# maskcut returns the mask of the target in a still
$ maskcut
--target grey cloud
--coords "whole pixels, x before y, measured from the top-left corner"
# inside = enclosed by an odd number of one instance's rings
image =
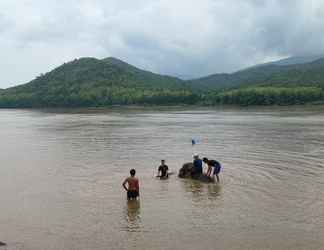
[[[114,56],[142,68],[164,74],[170,74],[191,77],[196,77],[219,72],[229,72],[264,61],[291,55],[324,54],[324,36],[321,31],[324,24],[324,3],[320,0],[282,0],[177,0],[173,1],[161,0],[152,1],[146,0],[133,1],[101,0],[63,0],[59,1],[47,0],[1,0],[0,5],[0,33],[1,59],[0,65],[2,72],[0,79],[0,88],[28,81],[39,74],[50,70],[64,62],[83,56],[92,56],[100,58]]]

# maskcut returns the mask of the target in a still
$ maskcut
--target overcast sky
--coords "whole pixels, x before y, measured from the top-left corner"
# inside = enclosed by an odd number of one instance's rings
[[[213,73],[230,72],[255,64],[293,55],[324,54],[324,0],[153,0],[32,0],[0,0],[0,88],[26,83],[38,75],[49,71],[65,62],[82,57],[91,57],[104,58],[112,55],[138,67],[160,73],[188,77],[197,77]]]

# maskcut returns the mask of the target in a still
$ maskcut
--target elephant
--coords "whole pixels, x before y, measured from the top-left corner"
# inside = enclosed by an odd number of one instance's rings
[[[180,169],[178,175],[179,178],[189,178],[197,180],[208,183],[214,182],[214,179],[211,177],[206,176],[208,175],[202,174],[198,174],[192,175],[194,166],[192,162],[186,162],[188,163],[184,163],[182,167]]]

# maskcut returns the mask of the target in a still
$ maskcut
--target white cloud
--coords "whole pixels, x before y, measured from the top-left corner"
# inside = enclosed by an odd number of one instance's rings
[[[59,1],[47,0],[1,0],[0,5],[0,30],[1,62],[0,87],[5,87],[29,81],[38,74],[48,71],[62,63],[78,57],[89,56],[101,58],[115,56],[139,67],[165,74],[176,74],[186,76],[199,76],[219,72],[228,72],[273,58],[292,55],[324,53],[324,36],[321,31],[324,24],[324,3],[320,0],[201,0],[158,0],[154,1],[144,0],[132,1],[104,0],[63,0]]]

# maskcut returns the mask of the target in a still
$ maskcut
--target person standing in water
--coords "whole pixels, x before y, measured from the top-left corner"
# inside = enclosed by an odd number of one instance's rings
[[[203,161],[206,165],[207,163],[208,168],[207,173],[206,173],[208,177],[210,177],[212,169],[213,166],[214,168],[213,175],[214,179],[216,175],[216,179],[218,183],[219,181],[219,173],[221,169],[221,165],[218,161],[214,160],[207,160],[209,159],[205,157],[204,159],[203,157]]]
[[[168,178],[168,172],[169,168],[168,167],[165,163],[165,160],[161,160],[161,164],[158,169],[158,177],[162,178],[160,179],[164,179]]]
[[[200,159],[198,154],[194,154],[193,159],[194,159],[193,162],[193,167],[192,171],[191,176],[194,177],[200,176],[203,172],[202,164],[202,160]]]
[[[130,172],[130,176],[125,179],[122,185],[127,192],[127,199],[130,200],[136,200],[139,195],[139,181],[137,177],[135,177],[136,171],[135,169],[131,169]]]
[[[169,177],[169,172],[168,174],[169,169],[168,165],[165,164],[165,160],[161,160],[161,164],[158,169],[158,177],[162,178],[160,179],[165,179]]]

